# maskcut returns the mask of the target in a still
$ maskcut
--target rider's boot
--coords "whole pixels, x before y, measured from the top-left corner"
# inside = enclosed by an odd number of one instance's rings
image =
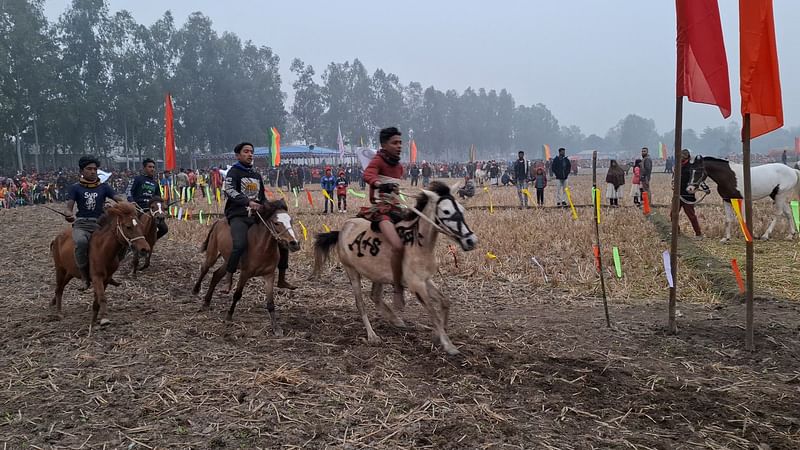
[[[297,288],[297,287],[293,285],[286,281],[286,269],[279,269],[279,274],[277,286],[280,288],[283,288],[293,290]]]
[[[85,267],[79,267],[79,270],[81,274],[81,279],[83,280],[84,284],[84,285],[78,288],[80,291],[84,291],[90,288],[91,286],[91,280],[88,266],[83,266]]]
[[[404,295],[402,266],[404,251],[403,247],[402,249],[393,249],[391,257],[391,264],[393,279],[394,294],[393,297],[393,305],[396,310],[401,311],[405,310],[405,302]]]

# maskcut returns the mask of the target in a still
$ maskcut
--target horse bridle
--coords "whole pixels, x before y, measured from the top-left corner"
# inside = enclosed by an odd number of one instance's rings
[[[132,238],[128,238],[125,234],[121,227],[119,223],[119,219],[117,219],[117,222],[116,227],[118,232],[123,239],[127,242],[128,246],[132,248],[133,246],[133,242],[134,242],[138,240],[145,239],[144,235],[143,234]]]
[[[710,187],[705,183],[705,179],[707,179],[707,175],[704,171],[700,181],[696,183],[693,182],[695,173],[698,169],[690,169],[690,180],[687,186],[694,186],[696,190],[700,190],[705,194],[699,200],[693,201],[685,200],[682,195],[678,197],[682,200],[680,201],[686,204],[692,205],[697,204],[703,201],[710,193]]]
[[[260,213],[261,212],[256,211],[256,215],[265,226],[272,236],[279,242],[282,238],[281,238],[284,234],[288,234],[290,238],[292,236],[289,231],[293,229],[290,224],[289,228],[285,228],[282,232],[278,233],[274,226],[271,222],[265,221]],[[278,212],[276,212],[269,216],[270,217]]]

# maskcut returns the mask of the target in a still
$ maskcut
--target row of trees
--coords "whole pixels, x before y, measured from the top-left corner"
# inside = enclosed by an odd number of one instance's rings
[[[517,150],[527,150],[532,157],[540,156],[543,143],[576,151],[584,149],[635,153],[641,146],[672,142],[672,133],[658,134],[654,121],[631,114],[621,120],[603,136],[585,135],[578,126],[562,126],[545,104],[517,105],[509,92],[483,89],[441,90],[414,82],[405,84],[395,75],[378,69],[371,73],[359,60],[329,64],[320,75],[298,58],[291,61],[293,102],[286,105],[286,94],[281,91],[280,58],[268,47],[242,41],[232,32],[216,33],[208,16],[194,12],[179,29],[169,11],[150,26],[138,24],[126,10],[110,15],[105,0],[73,0],[72,6],[54,23],[48,23],[43,13],[43,0],[5,0],[0,5],[0,168],[11,169],[22,158],[27,166],[40,163],[51,167],[69,164],[78,155],[90,152],[104,156],[161,156],[163,149],[164,96],[171,91],[174,100],[176,140],[181,161],[187,165],[191,154],[221,153],[244,139],[266,146],[268,128],[276,125],[282,132],[284,142],[296,140],[334,148],[340,127],[346,141],[356,144],[373,142],[380,127],[397,125],[413,134],[423,159],[464,160],[471,145],[477,146],[479,159],[508,158]],[[705,154],[728,154],[738,147],[738,124],[699,131],[685,130],[685,145]],[[800,129],[784,129],[753,142],[756,151],[789,145]]]

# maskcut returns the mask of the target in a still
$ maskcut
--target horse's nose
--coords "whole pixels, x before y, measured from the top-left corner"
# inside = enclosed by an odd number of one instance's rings
[[[292,253],[293,252],[300,250],[300,245],[298,241],[291,241],[289,244],[289,249]]]
[[[473,235],[474,236],[467,237],[464,241],[465,246],[464,250],[471,250],[475,248],[478,242],[478,241],[477,237]]]

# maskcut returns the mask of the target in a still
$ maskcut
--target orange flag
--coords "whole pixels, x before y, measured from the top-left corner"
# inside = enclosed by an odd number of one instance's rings
[[[165,106],[165,170],[174,170],[176,166],[175,143],[174,139],[173,116],[173,109],[171,96],[169,93],[166,95]]]
[[[693,102],[717,105],[725,118],[729,117],[731,113],[730,87],[727,61],[717,0],[676,0],[677,22],[677,93],[679,97],[686,96]]]
[[[739,0],[740,36],[740,83],[742,115],[750,114],[750,138],[755,138],[779,128],[784,124],[773,14],[773,0]]]
[[[417,148],[416,144],[414,140],[411,140],[410,147],[410,160],[412,163],[416,163],[417,157]]]

